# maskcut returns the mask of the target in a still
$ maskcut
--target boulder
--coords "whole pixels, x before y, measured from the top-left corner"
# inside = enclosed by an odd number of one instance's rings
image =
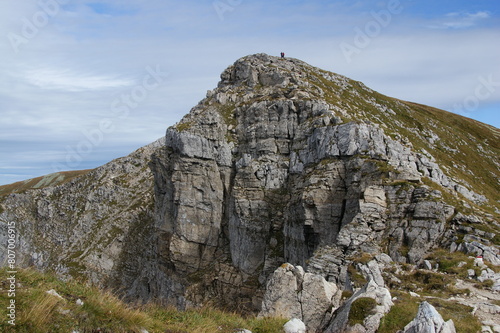
[[[293,318],[285,324],[283,328],[285,333],[306,333],[306,327],[304,323],[299,319],[295,318]]]
[[[259,316],[264,317],[273,317],[296,318],[301,320],[307,325],[309,332],[314,332],[321,327],[322,322],[331,314],[332,309],[338,307],[339,298],[341,293],[335,284],[328,282],[320,275],[309,273],[305,273],[302,267],[288,264],[283,264],[272,275],[267,284],[266,291]]]
[[[451,320],[445,322],[442,317],[432,305],[425,301],[420,304],[418,312],[414,320],[405,326],[403,333],[456,333],[453,321]]]
[[[366,285],[352,296],[336,311],[334,313],[332,317],[333,318],[324,330],[324,332],[331,333],[343,332],[347,330],[358,332],[374,333],[377,331],[380,324],[380,319],[389,311],[393,304],[391,295],[388,289],[382,286],[377,285],[376,280],[370,280]],[[376,301],[376,305],[369,315],[365,318],[362,325],[358,324],[351,327],[349,325],[349,315],[353,302],[360,298],[371,298]]]
[[[328,316],[332,310],[337,308],[339,304],[335,296],[339,294],[339,290],[335,284],[326,281],[322,276],[305,272],[304,280],[302,286],[302,291],[300,294],[300,300],[302,311],[302,319],[306,324],[309,329],[314,330],[318,329],[325,318],[325,315]]]
[[[267,283],[266,290],[262,304],[262,309],[259,314],[260,317],[272,317],[295,318],[302,318],[302,311],[298,293],[304,274],[302,268],[296,268],[292,265],[288,264],[284,264],[275,271]]]

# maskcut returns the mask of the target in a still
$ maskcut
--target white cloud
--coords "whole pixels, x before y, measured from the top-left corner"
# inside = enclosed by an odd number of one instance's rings
[[[484,30],[446,31],[424,31],[412,33],[411,38],[406,35],[382,35],[373,40],[371,44],[358,55],[351,64],[341,61],[337,66],[342,73],[354,79],[362,81],[370,87],[384,94],[445,109],[452,110],[453,106],[473,94],[480,76],[487,77],[492,75],[495,82],[500,82],[500,68],[496,65],[500,50],[500,45],[491,42],[499,37],[497,32]],[[488,103],[500,103],[500,87],[488,97]]]
[[[339,47],[340,42],[353,40],[355,26],[363,28],[367,21],[374,20],[369,11],[384,9],[364,1],[361,7],[353,7],[350,2],[334,1],[324,5],[325,1],[294,2],[285,7],[271,2],[244,2],[225,13],[222,22],[210,2],[203,4],[190,0],[179,2],[159,0],[126,0],[128,8],[137,8],[139,14],[112,16],[95,15],[86,5],[87,0],[75,0],[56,15],[27,43],[21,45],[19,53],[14,53],[7,37],[0,41],[0,129],[0,170],[0,184],[25,178],[20,170],[18,179],[9,176],[19,171],[8,166],[31,167],[30,176],[52,172],[51,163],[65,160],[67,146],[75,148],[85,137],[85,132],[94,131],[102,119],[111,118],[116,129],[106,134],[101,144],[96,145],[77,168],[91,168],[123,155],[163,135],[166,128],[176,122],[204,97],[206,91],[216,86],[221,72],[241,56],[261,52],[278,55],[280,51],[319,67],[349,76],[387,95],[448,109],[474,92],[478,77],[494,74],[495,81],[500,81],[497,63],[500,49],[494,41],[499,39],[498,29],[494,27],[479,29],[457,29],[468,25],[478,26],[483,22],[494,23],[494,14],[486,11],[461,11],[451,8],[448,15],[433,23],[441,30],[421,29],[430,22],[411,14],[409,6],[397,16],[348,65]],[[109,110],[112,102],[142,82],[147,67],[158,67],[169,74],[161,85],[150,93],[125,119],[119,119]],[[21,2],[9,1],[10,7],[0,13],[0,35],[6,36],[10,32],[21,33],[22,25],[21,17],[33,18],[33,13],[41,10],[36,0],[27,0]],[[487,102],[491,104],[500,102],[499,89]]]
[[[70,91],[74,92],[88,90],[97,90],[113,88],[118,88],[130,86],[135,82],[130,79],[122,79],[110,76],[96,75],[74,72],[70,70],[66,70],[45,68],[39,68],[37,69],[30,70],[25,73],[25,78],[29,83],[44,89],[49,89]]]
[[[486,11],[479,11],[475,13],[466,13],[452,12],[447,14],[436,22],[428,26],[428,27],[436,29],[461,29],[470,28],[478,25],[482,21],[490,18],[491,14]]]

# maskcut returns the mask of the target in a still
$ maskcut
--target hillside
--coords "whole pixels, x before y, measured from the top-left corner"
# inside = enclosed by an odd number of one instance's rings
[[[251,329],[255,332],[270,333],[280,333],[285,320],[281,319],[259,319],[252,317],[245,318],[234,313],[224,312],[211,307],[183,312],[170,308],[153,305],[131,305],[123,302],[109,292],[90,286],[78,281],[64,282],[58,279],[54,275],[41,273],[30,269],[23,269],[18,272],[18,277],[22,285],[18,290],[17,316],[14,327],[5,321],[0,322],[0,331],[4,333],[54,333],[83,332],[126,333],[159,333],[170,332],[187,333],[192,332],[209,333],[214,332],[233,333],[244,328]],[[5,293],[0,293],[0,304],[4,309],[9,305],[9,299]],[[5,270],[1,270],[2,276],[6,274]]]
[[[500,311],[494,291],[500,291],[499,218],[500,141],[498,129],[448,112],[382,95],[356,81],[311,66],[297,59],[280,59],[262,53],[241,58],[223,72],[219,84],[175,126],[168,128],[164,139],[62,184],[6,194],[0,203],[0,244],[7,244],[8,222],[16,222],[18,264],[56,273],[63,278],[84,278],[102,287],[110,287],[127,302],[156,302],[184,309],[210,304],[267,317],[301,318],[310,332],[398,330],[409,324],[419,308],[429,313],[440,312],[447,324],[451,318],[459,331],[474,332],[479,325],[500,326]],[[357,320],[352,309],[360,309]],[[402,309],[411,309],[401,316]]]
[[[13,183],[11,184],[0,186],[0,197],[2,197],[14,193],[18,193],[26,191],[26,190],[43,188],[48,187],[53,187],[68,182],[74,178],[84,175],[91,170],[79,170],[77,171],[73,171],[59,172],[47,175]]]

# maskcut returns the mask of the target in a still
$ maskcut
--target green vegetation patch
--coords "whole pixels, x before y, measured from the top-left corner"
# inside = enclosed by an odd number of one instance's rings
[[[237,126],[237,120],[235,116],[235,105],[231,103],[227,103],[222,105],[222,104],[217,107],[218,112],[220,113],[224,120],[226,124],[226,125],[230,126],[231,125],[235,127]]]
[[[18,182],[6,185],[0,186],[0,197],[8,195],[12,193],[20,193],[28,190],[60,185],[70,181],[75,178],[86,174],[92,170],[90,169],[87,170],[69,171],[60,172]]]
[[[380,326],[377,333],[392,333],[401,330],[414,319],[418,311],[419,303],[424,300],[421,298],[411,297],[408,293],[393,290],[391,293],[396,299],[392,308],[381,320]],[[457,332],[475,333],[481,331],[481,324],[477,318],[471,314],[472,308],[453,301],[448,301],[436,298],[425,298],[429,303],[434,306],[441,315],[445,321],[452,319],[454,323]]]
[[[445,297],[447,298],[452,296],[471,293],[469,289],[459,289],[454,286],[455,276],[448,274],[439,272],[435,272],[423,270],[416,270],[409,273],[398,274],[397,276],[401,282],[395,283],[390,283],[392,288],[403,291],[411,291],[430,296],[441,297]]]
[[[450,252],[444,249],[438,249],[429,255],[427,259],[438,263],[439,271],[444,273],[456,275],[462,278],[468,278],[468,269],[475,269],[477,274],[480,274],[480,269],[474,266],[473,261],[469,256],[461,252]]]
[[[481,328],[482,326],[478,318],[472,315],[473,308],[458,303],[453,301],[447,301],[440,299],[429,299],[428,302],[433,305],[436,309],[442,316],[445,321],[452,319],[456,328],[456,332],[465,333],[472,333],[481,332]]]
[[[396,291],[391,291],[392,296],[396,298],[393,305],[390,310],[381,320],[379,328],[377,332],[380,333],[393,333],[404,329],[405,326],[414,319],[418,311],[420,300],[417,298],[411,297],[408,293]]]
[[[182,122],[175,125],[175,129],[179,132],[185,131],[191,128],[193,124],[193,122],[191,121],[185,121],[187,122]]]
[[[374,255],[370,253],[364,252],[362,252],[362,253],[352,258],[352,262],[355,264],[359,263],[365,265],[369,262],[374,259]]]
[[[351,282],[355,288],[360,288],[364,286],[368,281],[366,279],[361,273],[357,271],[353,263],[348,266],[348,271]]]
[[[481,269],[474,265],[474,259],[461,252],[450,252],[444,249],[438,249],[429,255],[427,259],[438,263],[438,270],[448,275],[458,277],[462,279],[469,279],[468,270],[471,269],[475,271],[475,275],[477,276],[481,275]],[[475,287],[481,289],[488,289],[492,287],[494,283],[492,280],[486,280],[482,282],[475,281]],[[499,268],[487,262],[484,263],[491,269],[498,271]],[[460,290],[449,286],[445,290],[453,292],[460,292]]]
[[[362,297],[357,299],[352,302],[348,319],[348,323],[351,327],[357,324],[363,324],[365,318],[374,313],[375,308],[377,305],[375,299],[367,297]]]

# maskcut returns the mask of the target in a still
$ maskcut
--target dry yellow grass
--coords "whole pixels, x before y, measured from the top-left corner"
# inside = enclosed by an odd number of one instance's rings
[[[53,333],[77,331],[82,332],[94,332],[97,328],[106,333],[140,333],[144,329],[151,333],[179,332],[222,333],[231,333],[240,328],[246,328],[255,333],[264,333],[282,332],[283,319],[259,319],[253,316],[247,317],[210,307],[180,311],[174,308],[168,308],[153,304],[138,306],[127,304],[111,293],[76,281],[63,282],[50,274],[43,274],[31,269],[18,271],[16,278],[20,284],[16,292],[16,327],[11,326],[5,321],[0,321],[0,332],[11,333]],[[3,288],[0,297],[0,308],[5,309],[9,301],[8,293]],[[63,299],[46,293],[51,289],[55,290]],[[76,305],[77,298],[83,300],[83,305]],[[1,269],[2,276],[6,275],[6,269]]]

